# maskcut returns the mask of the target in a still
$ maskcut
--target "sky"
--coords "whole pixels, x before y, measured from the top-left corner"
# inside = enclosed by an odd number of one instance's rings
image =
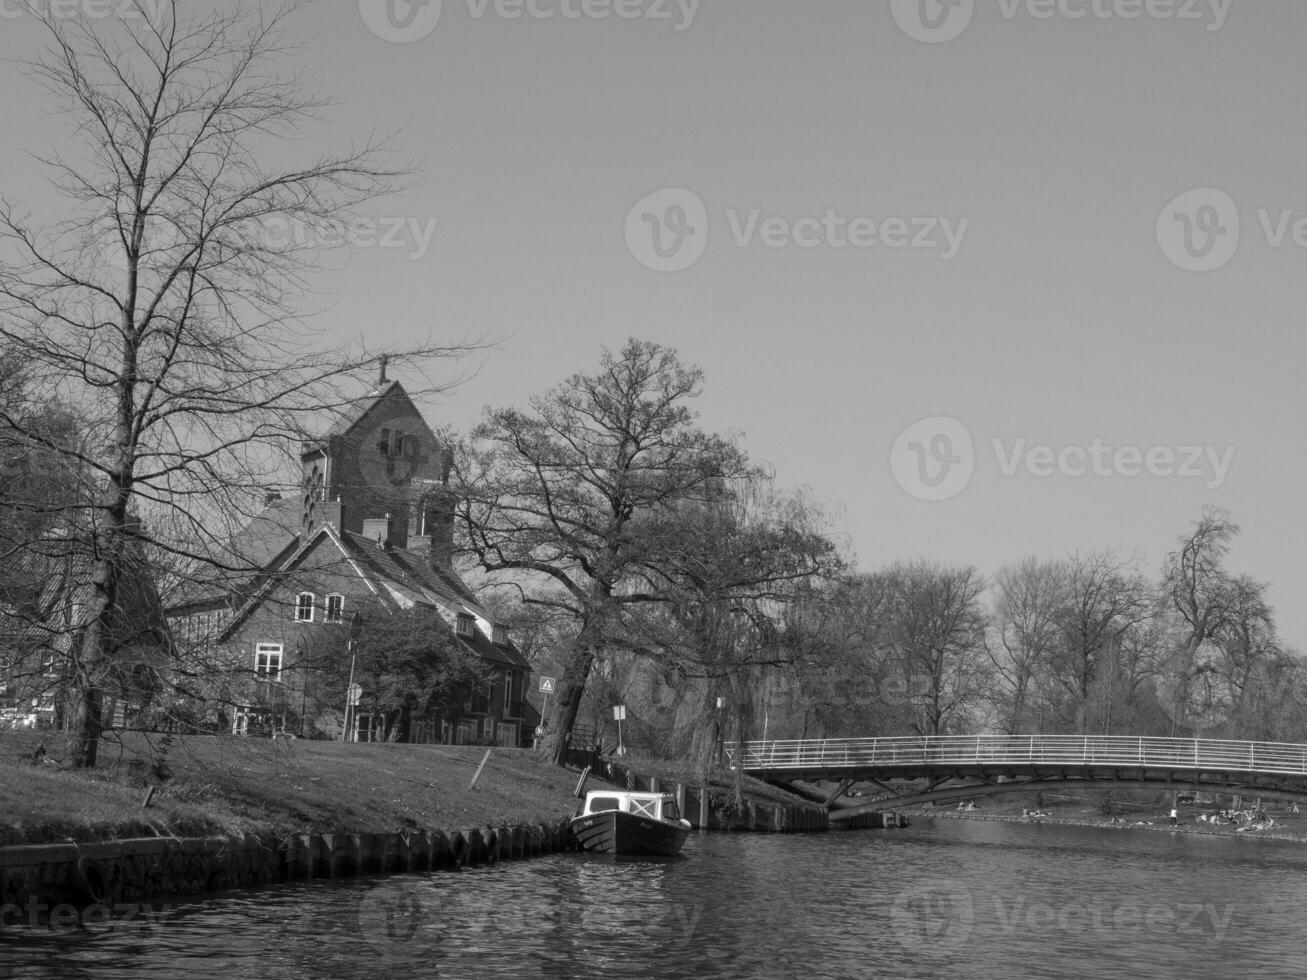
[[[1307,129],[1301,125],[1307,5],[1297,0],[702,0],[337,0],[313,4],[291,21],[306,79],[335,100],[299,148],[307,155],[387,133],[416,168],[406,188],[374,203],[375,236],[358,236],[347,267],[316,278],[310,323],[326,346],[365,340],[375,346],[483,338],[497,343],[463,361],[464,383],[424,405],[433,424],[468,430],[486,405],[520,405],[634,336],[668,345],[706,374],[698,409],[703,428],[734,434],[783,486],[807,491],[864,570],[918,557],[994,571],[1020,559],[1111,549],[1156,579],[1166,555],[1207,506],[1225,508],[1241,526],[1228,567],[1267,582],[1285,642],[1307,652],[1304,580],[1303,312],[1307,289]],[[10,0],[0,0],[0,193],[42,215],[59,207],[30,152],[60,144],[67,130],[19,63],[41,43],[37,25]],[[122,0],[62,0],[67,16],[111,16]]]

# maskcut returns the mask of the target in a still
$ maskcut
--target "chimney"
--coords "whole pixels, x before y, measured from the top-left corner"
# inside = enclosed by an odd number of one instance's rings
[[[454,546],[454,527],[453,496],[444,490],[437,490],[426,497],[422,503],[422,544],[417,548],[413,548],[411,543],[410,549],[425,552],[430,567],[440,570],[449,570],[452,566]]]
[[[388,550],[391,545],[391,525],[392,519],[390,514],[386,514],[384,518],[368,518],[364,520],[362,534],[368,541],[376,543],[379,549]]]

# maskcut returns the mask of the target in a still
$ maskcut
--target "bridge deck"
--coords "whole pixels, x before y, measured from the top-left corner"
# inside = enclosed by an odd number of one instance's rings
[[[725,747],[730,762],[752,773],[785,778],[839,778],[871,772],[887,777],[959,771],[1027,772],[1049,768],[1085,772],[1121,769],[1307,777],[1307,745],[1281,743],[1153,737],[1049,735],[998,736],[985,735],[752,741]]]

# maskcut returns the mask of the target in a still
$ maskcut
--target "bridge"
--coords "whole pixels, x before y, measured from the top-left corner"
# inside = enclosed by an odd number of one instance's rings
[[[1121,785],[1259,796],[1276,799],[1307,800],[1307,745],[1300,744],[1157,737],[1051,735],[984,735],[752,741],[724,746],[730,765],[772,783],[834,781],[840,786],[824,800],[830,806],[854,783],[871,783],[883,791],[872,800],[832,812],[832,820],[848,819],[861,812],[1015,792],[1029,792],[1059,788],[1098,788]],[[924,781],[928,785],[904,787],[904,781]]]

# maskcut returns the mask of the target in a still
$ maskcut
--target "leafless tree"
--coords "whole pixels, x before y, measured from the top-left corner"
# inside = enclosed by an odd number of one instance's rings
[[[675,606],[687,613],[707,599],[725,604],[728,617],[786,597],[795,585],[836,565],[835,548],[825,537],[781,515],[742,522],[731,506],[763,474],[733,441],[697,429],[689,403],[700,391],[701,371],[681,364],[672,349],[632,339],[619,352],[604,351],[597,371],[575,375],[545,395],[533,398],[530,411],[491,410],[456,467],[460,525],[477,564],[492,577],[518,582],[525,603],[552,608],[577,624],[540,746],[545,755],[561,763],[593,666],[611,649],[676,658],[676,646],[651,643],[644,619],[667,624],[665,613]]]
[[[1059,630],[1059,615],[1067,599],[1069,571],[1064,562],[1043,562],[1028,557],[1018,564],[1001,569],[996,575],[990,636],[987,649],[999,683],[998,710],[1004,729],[1012,734],[1039,730],[1043,719],[1032,710],[1034,701],[1040,698],[1057,645]]]
[[[32,75],[71,123],[71,144],[37,158],[71,204],[62,222],[37,222],[7,201],[0,209],[0,339],[28,360],[37,389],[70,402],[82,423],[82,439],[71,445],[49,440],[12,413],[0,418],[87,477],[82,501],[64,514],[65,533],[84,543],[92,590],[85,622],[70,653],[74,687],[68,765],[94,765],[100,732],[103,682],[124,628],[122,595],[127,568],[142,543],[178,564],[213,563],[232,519],[249,514],[270,485],[282,482],[284,452],[306,432],[306,417],[341,406],[358,391],[351,383],[375,368],[377,352],[325,350],[295,312],[321,254],[304,246],[318,239],[285,231],[341,226],[361,204],[400,185],[404,170],[385,162],[390,148],[384,139],[287,164],[302,147],[301,138],[326,104],[293,71],[285,29],[299,2],[271,9],[225,5],[197,15],[178,2],[139,6],[140,17],[64,18],[34,6],[48,33],[50,49],[30,65]],[[426,343],[396,354],[422,359],[456,352]]]
[[[1073,556],[1068,560],[1063,604],[1058,614],[1058,636],[1052,663],[1052,676],[1069,694],[1075,732],[1083,734],[1088,730],[1088,714],[1093,687],[1101,678],[1100,672],[1128,631],[1146,622],[1157,613],[1153,588],[1131,563],[1122,561],[1108,552]]]
[[[926,561],[894,567],[884,573],[892,584],[882,639],[901,669],[909,700],[917,707],[910,724],[921,734],[933,735],[965,730],[970,724],[969,712],[980,705],[989,685],[989,663],[983,648],[987,618],[979,600],[987,585],[974,567],[947,568]]]

